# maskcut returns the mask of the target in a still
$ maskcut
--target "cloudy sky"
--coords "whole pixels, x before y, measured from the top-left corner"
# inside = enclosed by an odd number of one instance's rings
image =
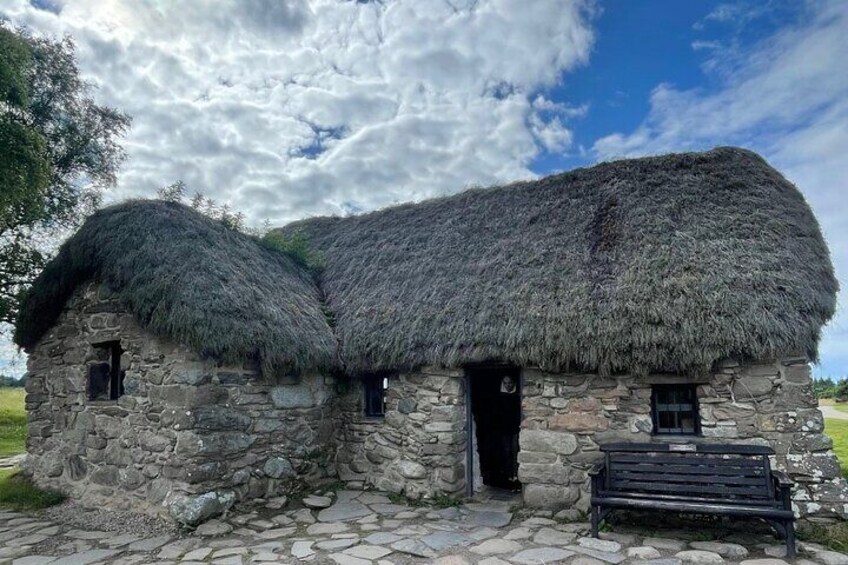
[[[848,93],[848,2],[784,0],[741,2],[503,0],[0,0],[0,16],[37,33],[73,36],[84,75],[99,88],[97,98],[134,116],[133,128],[124,142],[130,156],[108,201],[154,194],[157,188],[181,178],[191,187],[245,212],[255,224],[266,218],[277,224],[314,214],[348,214],[484,185],[537,176],[613,158],[738,144],[758,151],[800,187],[819,217],[844,288],[848,283]],[[848,316],[841,307],[822,343],[820,375],[848,375]],[[15,372],[13,350],[0,344],[0,371]]]

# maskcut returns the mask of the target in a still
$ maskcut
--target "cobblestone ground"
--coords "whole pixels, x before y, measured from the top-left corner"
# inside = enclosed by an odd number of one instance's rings
[[[602,534],[602,539],[588,538],[588,523],[558,521],[548,514],[511,511],[510,502],[495,501],[471,503],[444,509],[393,504],[383,493],[344,490],[324,496],[313,494],[294,504],[279,498],[236,510],[224,518],[205,523],[194,532],[157,531],[142,521],[134,528],[130,522],[120,524],[124,531],[115,531],[115,523],[105,523],[104,531],[79,527],[79,519],[60,512],[25,514],[8,512],[0,513],[0,563],[23,565],[151,564],[200,564],[241,565],[261,563],[364,565],[396,565],[432,563],[439,565],[529,565],[559,563],[570,565],[713,565],[739,563],[746,565],[783,565],[784,548],[775,538],[752,531],[730,533],[718,541],[694,541],[707,536],[696,528],[663,531],[619,528]],[[848,565],[848,556],[801,542],[797,565]]]

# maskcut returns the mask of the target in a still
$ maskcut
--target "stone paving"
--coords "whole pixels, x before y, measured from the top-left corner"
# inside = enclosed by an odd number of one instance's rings
[[[561,563],[568,565],[710,565],[739,563],[743,565],[785,565],[784,548],[775,538],[752,531],[727,535],[720,541],[703,541],[704,534],[694,529],[667,532],[623,530],[603,533],[600,540],[589,537],[586,522],[565,522],[563,518],[576,516],[568,512],[557,514],[513,510],[509,501],[474,502],[451,508],[415,507],[394,503],[384,493],[343,490],[336,493],[317,493],[306,497],[292,508],[283,497],[243,508],[223,518],[204,523],[192,533],[146,536],[131,532],[106,532],[86,530],[40,518],[38,514],[0,512],[0,564],[26,565],[153,564],[198,564],[241,565],[264,563],[359,565],[397,565],[428,563],[439,565],[531,565]],[[848,556],[800,541],[797,565],[848,565]]]

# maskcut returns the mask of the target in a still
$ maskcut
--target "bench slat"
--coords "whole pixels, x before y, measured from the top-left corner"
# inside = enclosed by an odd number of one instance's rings
[[[765,477],[765,472],[763,466],[755,467],[719,467],[708,465],[678,465],[668,464],[664,465],[649,463],[638,464],[634,463],[620,463],[613,460],[610,465],[611,471],[625,471],[647,473],[671,473],[688,474],[711,475],[722,475],[756,477]]]
[[[665,500],[671,502],[698,503],[704,503],[713,504],[718,503],[744,507],[758,507],[762,506],[775,507],[780,507],[780,502],[769,499],[761,499],[741,498],[737,499],[729,498],[720,499],[700,496],[678,494],[650,493],[631,491],[625,492],[609,490],[600,490],[598,495],[604,497],[613,497],[623,499],[627,498],[657,500]]]
[[[609,453],[610,461],[614,463],[638,463],[671,464],[701,466],[757,468],[762,467],[762,456],[756,456],[756,458],[729,457],[725,458],[713,456],[700,456],[695,454],[663,455],[649,455],[651,456]]]
[[[752,485],[759,486],[767,490],[768,486],[764,475],[753,477],[734,475],[698,474],[659,473],[654,472],[648,473],[613,470],[610,476],[612,480],[632,480],[646,482],[659,482],[726,485]]]
[[[704,503],[688,504],[677,502],[668,502],[660,500],[640,500],[612,497],[600,497],[592,500],[593,504],[600,503],[608,507],[644,509],[652,509],[671,510],[681,512],[750,516],[789,519],[794,518],[791,510],[782,510],[777,508],[757,507],[739,507],[721,503],[709,504]]]
[[[769,492],[765,486],[753,487],[740,486],[696,485],[666,484],[668,483],[622,480],[611,478],[611,490],[627,491],[632,490],[683,493],[689,493],[712,494],[719,498],[725,497],[729,494],[742,495],[753,498],[769,498]]]

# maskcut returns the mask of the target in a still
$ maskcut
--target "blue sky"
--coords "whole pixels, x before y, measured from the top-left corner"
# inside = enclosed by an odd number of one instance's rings
[[[98,87],[97,98],[131,113],[135,123],[125,142],[130,157],[107,201],[154,194],[156,188],[177,180],[247,213],[251,221],[280,223],[315,214],[345,214],[455,192],[469,186],[509,182],[615,158],[740,144],[762,154],[802,190],[821,222],[843,287],[848,283],[848,206],[843,196],[848,176],[848,79],[844,58],[848,51],[848,1],[825,1],[533,0],[397,0],[393,2],[339,2],[335,0],[199,0],[189,3],[166,0],[4,0],[0,16],[38,32],[75,38],[82,71]],[[848,320],[840,301],[838,316],[825,332],[817,374],[848,375]],[[0,343],[0,372],[12,356],[12,347]]]

